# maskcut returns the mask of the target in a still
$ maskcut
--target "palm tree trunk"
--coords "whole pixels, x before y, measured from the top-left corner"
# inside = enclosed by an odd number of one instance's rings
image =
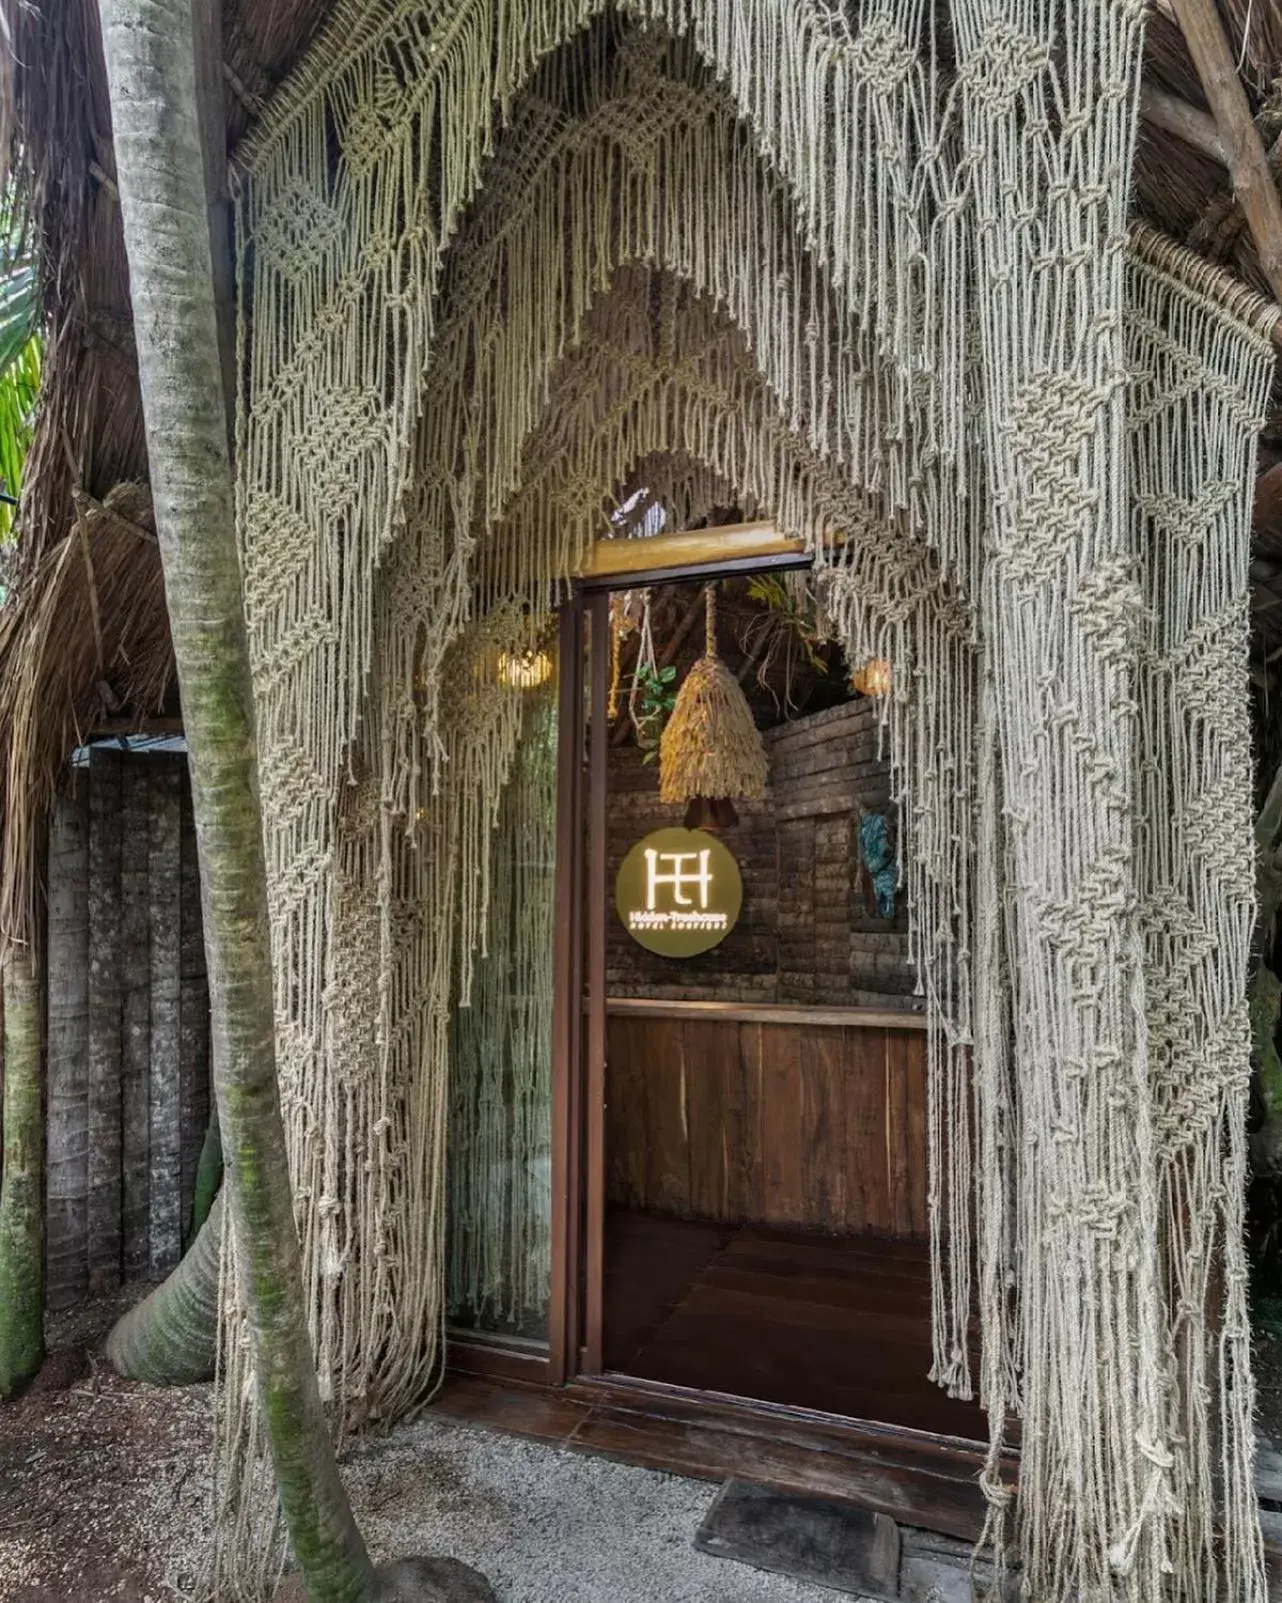
[[[197,1164],[188,1236],[194,1242],[212,1211],[222,1182],[223,1162],[221,1139],[216,1106],[211,1110]]]
[[[149,877],[148,873],[150,776],[146,760],[127,761],[122,773],[121,942],[122,1032],[122,1118],[123,1260],[126,1277],[144,1273],[150,1264],[150,1091],[151,1059],[149,932]]]
[[[116,1372],[126,1378],[158,1385],[174,1385],[213,1379],[216,1361],[223,1199],[218,1195],[179,1265],[160,1286],[120,1318],[106,1341],[106,1354]]]
[[[168,1273],[179,1263],[182,1247],[181,1140],[180,1099],[181,1092],[180,849],[180,766],[156,759],[151,776],[150,816],[148,820],[149,1000],[149,1222],[150,1260],[153,1273]]]
[[[216,1097],[224,1148],[227,1193],[243,1277],[261,1405],[271,1444],[282,1510],[312,1603],[362,1603],[375,1595],[375,1576],[338,1474],[319,1394],[305,1317],[300,1261],[275,1068],[273,1000],[250,676],[237,553],[197,94],[192,0],[103,0],[100,4],[153,494],[190,759],[201,872]]]
[[[89,902],[89,1005],[88,1117],[91,1134],[88,1167],[89,1191],[88,1242],[89,1290],[94,1296],[117,1290],[121,1279],[122,1153],[121,828],[121,752],[107,748],[93,748],[90,753]]]
[[[189,792],[182,794],[180,812],[180,940],[179,1034],[181,1191],[184,1249],[189,1245],[200,1222],[192,1226],[201,1160],[210,1126],[209,1081],[208,994],[201,923],[199,871]],[[209,1198],[200,1219],[208,1212]]]
[[[0,1181],[0,1398],[11,1396],[34,1378],[43,1360],[43,1210],[41,1074],[41,990],[37,971],[28,950],[14,947],[3,969],[4,1036],[3,1172]]]
[[[56,800],[49,831],[47,895],[47,956],[48,1024],[46,1118],[47,1127],[47,1298],[49,1309],[62,1309],[84,1299],[88,1288],[88,887],[89,881],[88,770],[72,770],[66,791]]]

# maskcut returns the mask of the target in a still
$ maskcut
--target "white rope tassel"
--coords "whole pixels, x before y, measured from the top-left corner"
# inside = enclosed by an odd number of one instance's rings
[[[929,1023],[927,1126],[935,1379],[990,1410],[989,1545],[1017,1550],[1027,1599],[1049,1603],[1264,1603],[1251,1462],[1251,1393],[1242,1232],[1250,764],[1242,667],[1251,458],[1269,367],[1260,306],[1145,236],[1127,260],[1126,210],[1140,60],[1141,0],[951,0],[947,17],[914,0],[339,0],[326,31],[237,154],[242,279],[238,510],[262,764],[282,1099],[319,1372],[339,1434],[413,1411],[439,1381],[444,1309],[523,1324],[546,1296],[546,1121],[548,786],[538,698],[501,681],[498,654],[533,649],[558,590],[595,538],[634,531],[655,505],[678,527],[733,501],[808,543],[822,599],[852,659],[893,664],[885,716],[918,981]],[[280,1566],[279,1529],[231,1269],[219,1391],[219,1595],[260,1599]],[[1023,1415],[1018,1506],[1003,1479],[1006,1413]],[[623,530],[604,510],[648,491]]]

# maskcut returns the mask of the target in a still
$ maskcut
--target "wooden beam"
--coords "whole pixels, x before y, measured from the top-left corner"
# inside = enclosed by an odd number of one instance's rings
[[[614,997],[608,998],[606,1010],[609,1017],[689,1018],[705,1021],[784,1024],[820,1027],[924,1032],[928,1027],[927,1015],[907,1009],[785,1004],[767,1004]]]
[[[156,716],[157,717],[123,718],[101,720],[95,724],[86,739],[91,740],[121,736],[162,737],[180,736],[184,735],[184,723],[182,717]]]
[[[1275,300],[1282,304],[1282,200],[1279,196],[1214,0],[1170,0],[1171,7],[1185,40],[1222,139],[1232,183],[1258,249],[1261,265]]]
[[[607,1039],[606,1002],[607,978],[606,958],[608,890],[608,779],[609,597],[603,590],[588,601],[590,692],[586,882],[587,921],[586,1056],[584,1064],[586,1171],[584,1370],[599,1375],[603,1367],[604,1245],[606,1201],[605,1168],[606,1161],[605,1086]]]
[[[665,571],[682,567],[703,568],[711,564],[763,557],[805,555],[804,542],[781,535],[772,521],[764,521],[637,538],[608,538],[595,541],[586,560],[576,576],[582,579],[598,579],[617,575],[625,578],[629,573]]]
[[[1141,90],[1140,112],[1144,121],[1171,134],[1224,167],[1228,165],[1227,152],[1215,120],[1212,116],[1167,91],[1145,84]]]
[[[551,1257],[548,1332],[549,1383],[559,1386],[574,1369],[573,1355],[578,1345],[578,1235],[581,1219],[578,1166],[582,1145],[575,1089],[578,1082],[582,1005],[581,965],[583,950],[582,856],[585,839],[580,801],[583,746],[583,611],[577,602],[562,605],[558,621],[558,708],[556,786],[556,894],[561,914],[554,924],[551,1089]]]

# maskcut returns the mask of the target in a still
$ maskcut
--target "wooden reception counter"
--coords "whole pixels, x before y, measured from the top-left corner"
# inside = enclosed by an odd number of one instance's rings
[[[608,1002],[606,1091],[607,1199],[616,1207],[702,1220],[798,1227],[829,1233],[922,1239],[926,1232],[926,1024],[921,1014],[883,1009],[637,999]]]

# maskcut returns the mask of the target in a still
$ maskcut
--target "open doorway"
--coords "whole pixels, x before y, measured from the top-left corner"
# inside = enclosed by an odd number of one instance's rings
[[[980,1412],[947,1399],[930,1383],[930,1290],[926,1188],[926,1037],[908,956],[908,913],[898,881],[890,775],[879,737],[885,664],[848,664],[826,628],[808,572],[734,570],[681,573],[591,599],[591,676],[585,901],[587,991],[584,1372],[970,1438],[982,1435]],[[660,799],[658,744],[676,693],[710,643],[743,691],[766,758],[767,786],[759,798],[734,800],[728,814]],[[673,955],[648,946],[626,925],[619,871],[657,832],[699,823],[734,859],[742,894],[731,928],[707,950]],[[706,605],[710,585],[716,609],[709,638]]]

